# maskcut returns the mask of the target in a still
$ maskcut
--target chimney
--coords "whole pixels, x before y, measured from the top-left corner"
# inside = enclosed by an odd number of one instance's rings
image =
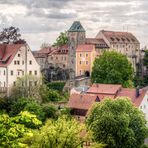
[[[136,98],[140,96],[139,86],[138,88],[137,86],[136,91]]]

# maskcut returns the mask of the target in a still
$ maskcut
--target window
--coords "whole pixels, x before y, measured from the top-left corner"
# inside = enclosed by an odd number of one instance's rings
[[[20,72],[18,70],[18,75],[20,75]]]
[[[4,88],[6,86],[4,81]]]
[[[86,57],[88,57],[88,54],[86,54]]]
[[[36,82],[35,80],[34,85],[37,86],[37,81]]]
[[[82,57],[82,54],[80,54],[80,57]]]
[[[32,65],[32,61],[30,59],[29,64]]]
[[[20,54],[18,54],[18,57],[20,57]]]
[[[24,65],[24,61],[22,61],[22,65]]]
[[[58,57],[56,57],[56,60],[58,60]]]
[[[11,69],[11,75],[13,75],[13,71]]]
[[[14,65],[18,64],[16,63],[18,62],[14,61]]]
[[[80,62],[80,66],[82,62],[80,60],[79,64]]]
[[[80,76],[82,72],[80,69]]]
[[[88,61],[86,61],[87,66],[88,65]]]
[[[32,86],[32,81],[29,81],[29,86]]]
[[[32,75],[32,71],[29,71],[29,75]]]
[[[22,71],[22,75],[24,75],[24,71]]]
[[[18,66],[20,63],[20,61],[17,61]]]
[[[5,74],[5,69],[4,71],[4,76]]]
[[[65,60],[66,62],[66,58],[65,56]]]
[[[37,75],[37,71],[34,71],[34,74]]]

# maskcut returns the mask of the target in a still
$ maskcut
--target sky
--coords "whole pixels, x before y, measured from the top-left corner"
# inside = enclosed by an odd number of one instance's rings
[[[0,30],[7,27],[14,26],[19,28],[22,35],[22,38],[26,40],[32,50],[39,50],[42,43],[47,43],[51,44],[54,42],[61,32],[68,30],[74,21],[80,21],[86,31],[86,37],[95,37],[100,30],[125,31],[131,32],[137,37],[141,44],[141,48],[148,44],[148,0],[0,0]]]

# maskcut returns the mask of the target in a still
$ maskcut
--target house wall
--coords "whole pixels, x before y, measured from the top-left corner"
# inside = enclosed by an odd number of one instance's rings
[[[66,69],[68,68],[68,53],[66,54],[55,54],[48,56],[48,62],[49,64],[53,64],[53,66],[57,66],[61,68]]]
[[[143,100],[140,105],[139,108],[145,115],[147,122],[148,122],[148,90],[143,99]],[[148,125],[148,123],[146,124]]]
[[[76,54],[76,76],[86,75],[85,74],[86,70],[87,71],[91,74],[93,65],[93,63],[97,55],[95,51],[95,50],[94,48],[92,52],[86,52],[88,51],[84,52],[85,51],[81,52],[77,51]]]
[[[7,85],[7,84],[6,81],[7,83],[6,78],[7,72],[7,68],[3,67],[0,67],[0,87],[6,87]]]
[[[8,65],[8,90],[7,95],[11,94],[10,93],[10,90],[13,85],[15,85],[16,80],[20,77],[24,76],[25,75],[34,75],[38,77],[42,76],[41,75],[40,71],[40,67],[36,60],[35,59],[31,51],[28,46],[25,46],[21,47],[15,56],[10,65]]]

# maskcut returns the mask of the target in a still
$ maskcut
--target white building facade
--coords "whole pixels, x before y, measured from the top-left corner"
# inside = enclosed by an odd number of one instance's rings
[[[11,44],[9,45],[0,45],[0,92],[3,93],[7,93],[7,97],[8,95],[9,97],[12,86],[16,84],[17,79],[26,75],[33,75],[37,77],[39,77],[41,76],[40,71],[40,67],[38,63],[36,61],[28,45],[26,44]]]

